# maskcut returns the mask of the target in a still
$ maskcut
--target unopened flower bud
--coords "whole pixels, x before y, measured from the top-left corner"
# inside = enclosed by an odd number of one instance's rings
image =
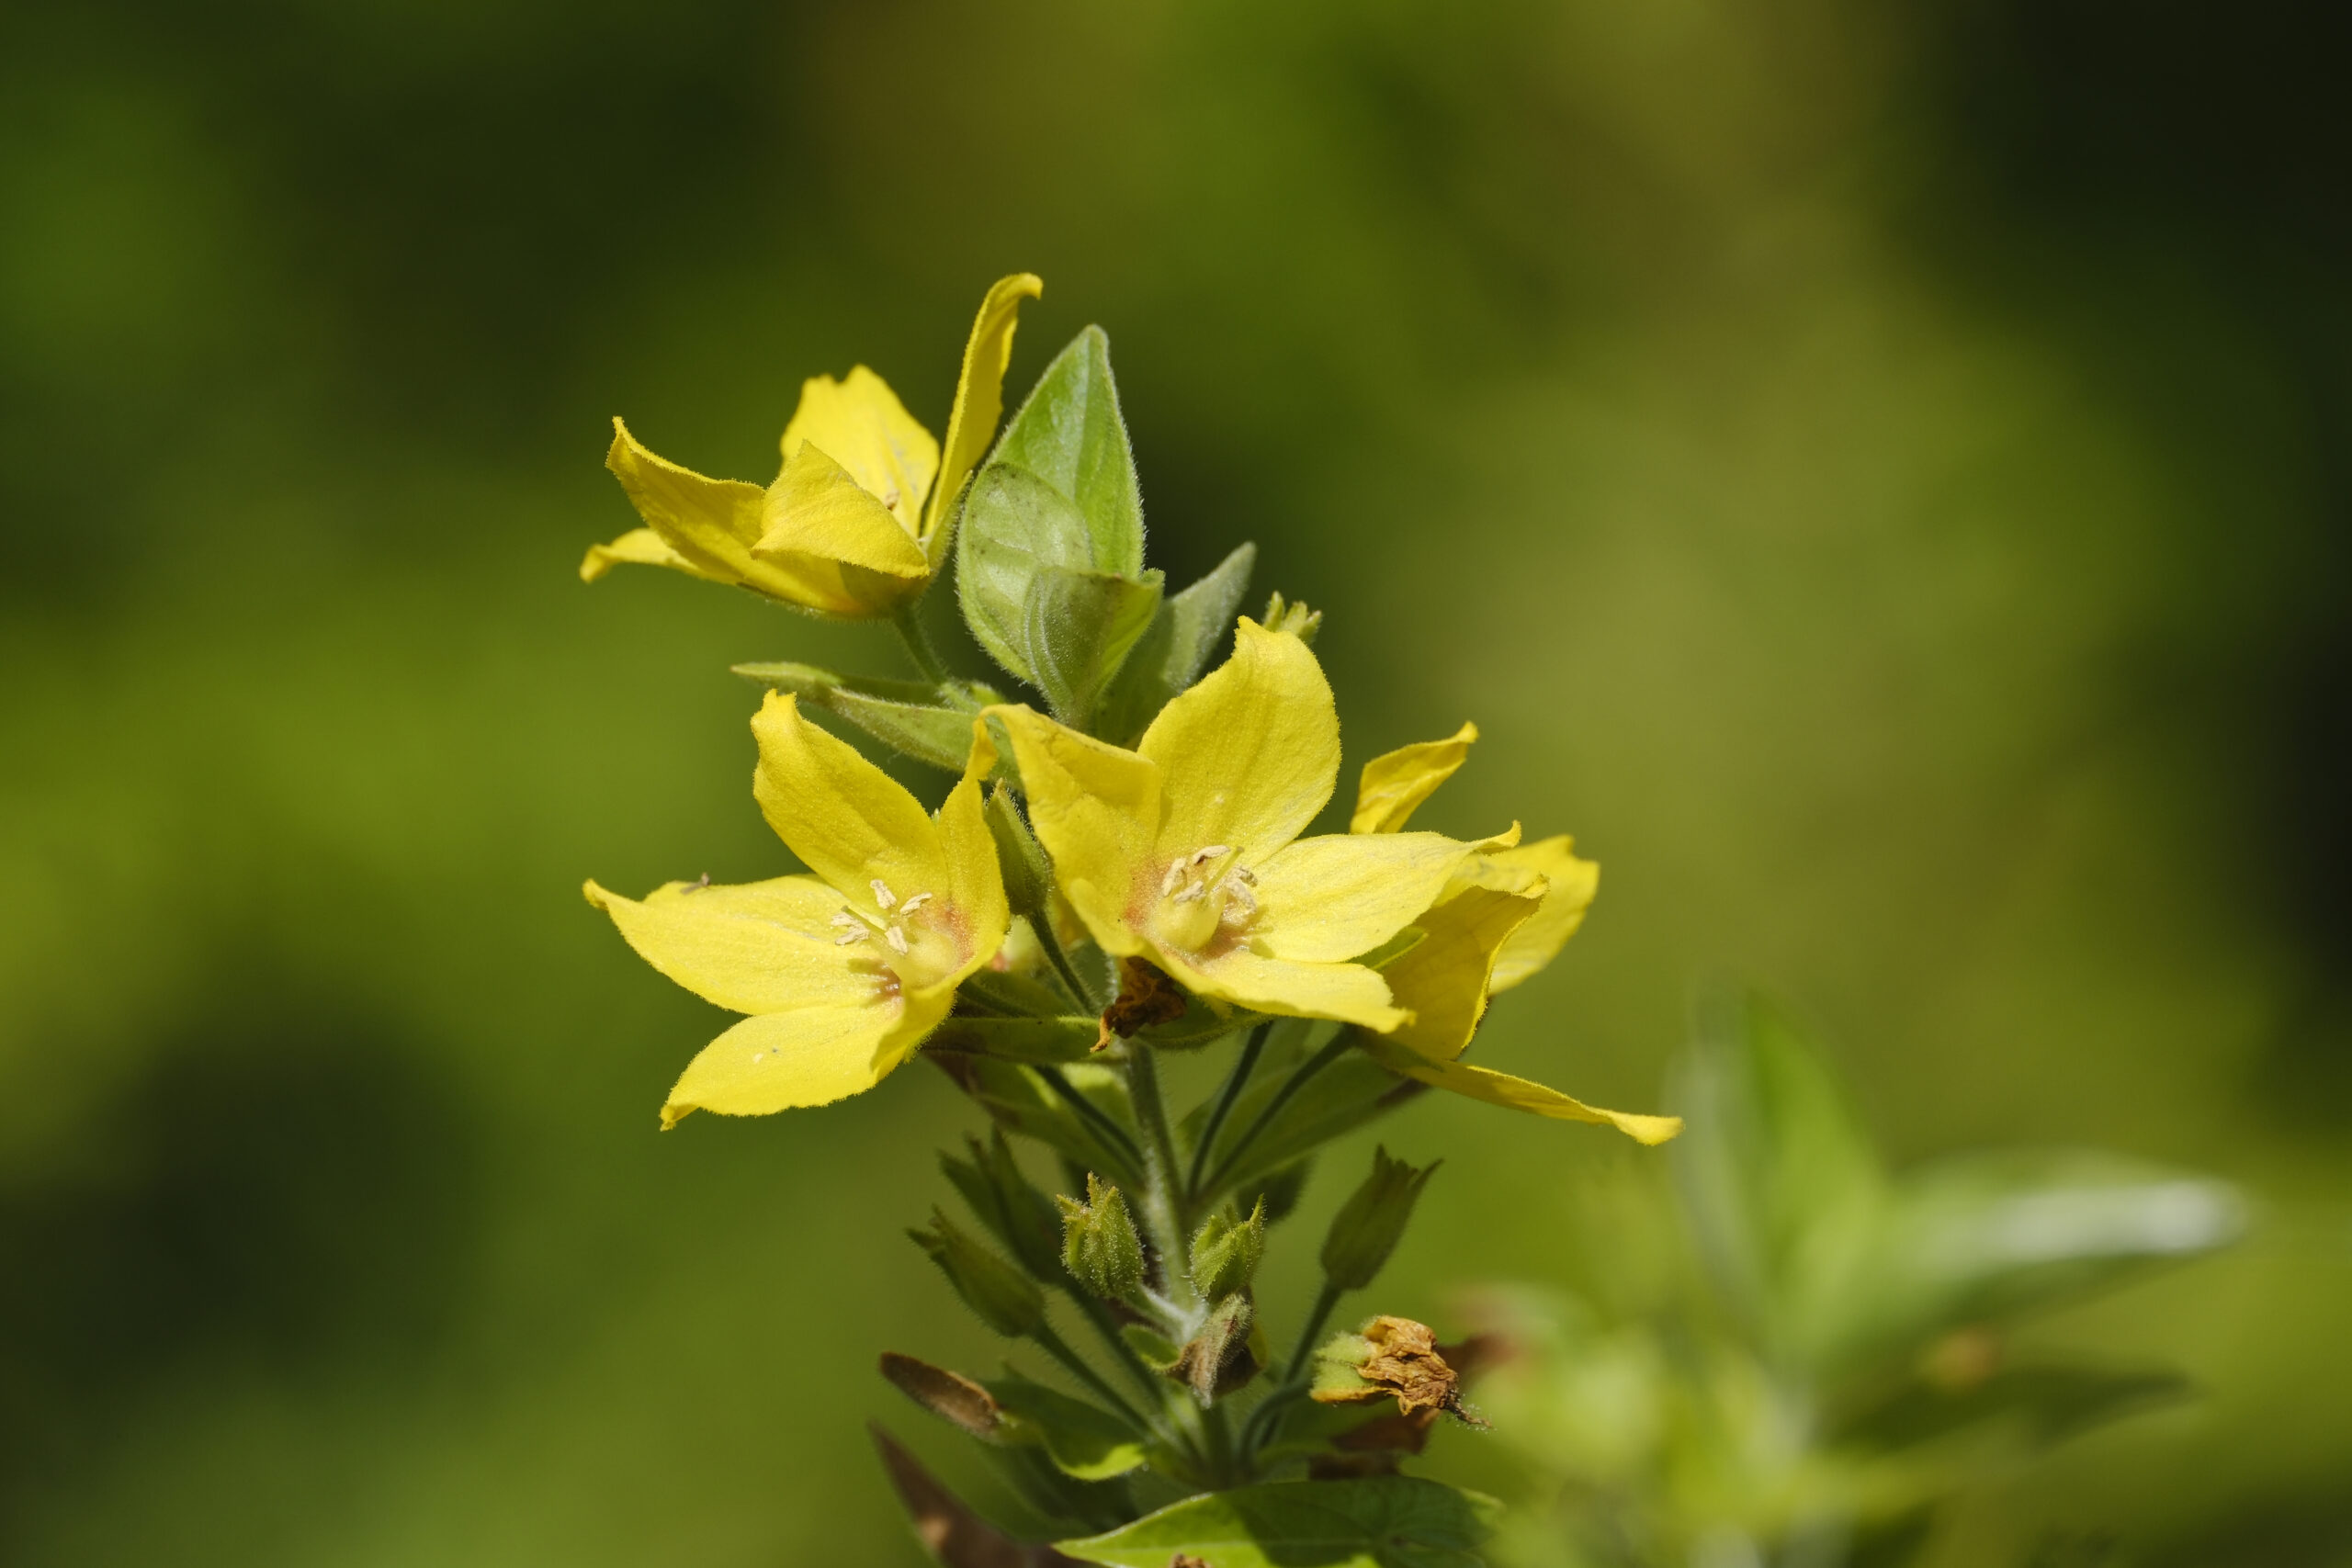
[[[1182,1348],[1169,1375],[1187,1383],[1203,1407],[1245,1385],[1263,1367],[1266,1358],[1262,1331],[1258,1328],[1252,1300],[1246,1292],[1229,1297],[1214,1311],[1193,1339]]]
[[[910,1230],[909,1235],[930,1255],[967,1305],[994,1331],[1013,1338],[1027,1336],[1045,1325],[1044,1297],[1038,1285],[989,1248],[935,1210],[931,1228]]]
[[[991,787],[983,814],[994,841],[1009,907],[1013,913],[1035,919],[1042,917],[1051,879],[1045,854],[1020,813],[1006,784],[1001,781]]]
[[[1321,1263],[1329,1283],[1342,1290],[1359,1289],[1370,1283],[1385,1263],[1404,1230],[1421,1189],[1441,1161],[1419,1169],[1388,1156],[1384,1146],[1375,1150],[1372,1173],[1334,1217],[1321,1251]]]
[[[1218,1302],[1250,1286],[1263,1253],[1265,1235],[1264,1203],[1262,1198],[1246,1219],[1236,1219],[1224,1209],[1211,1215],[1193,1238],[1190,1247],[1190,1274],[1194,1286],[1211,1302]]]
[[[1286,601],[1279,592],[1271,597],[1262,624],[1269,631],[1288,632],[1298,637],[1302,642],[1312,646],[1322,618],[1321,612],[1310,610],[1305,604]]]
[[[1142,1280],[1143,1261],[1141,1243],[1121,1191],[1091,1174],[1087,1178],[1088,1198],[1084,1204],[1066,1197],[1057,1197],[1063,1225],[1061,1261],[1092,1294],[1106,1300],[1120,1300],[1136,1289]]]
[[[1016,1260],[1034,1276],[1050,1281],[1059,1276],[1062,1226],[1052,1201],[1026,1179],[1001,1130],[993,1130],[987,1144],[967,1134],[968,1160],[942,1153],[941,1168],[982,1224],[1010,1249]]]

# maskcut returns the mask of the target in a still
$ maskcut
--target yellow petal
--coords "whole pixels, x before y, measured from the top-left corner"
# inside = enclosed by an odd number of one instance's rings
[[[800,446],[766,494],[763,516],[764,530],[752,549],[764,561],[804,558],[842,562],[921,584],[930,577],[930,563],[910,530],[829,453],[811,442]]]
[[[1350,832],[1359,834],[1392,833],[1402,829],[1415,810],[1465,762],[1470,746],[1479,738],[1476,724],[1464,723],[1453,737],[1444,740],[1411,744],[1371,760],[1363,769]]]
[[[1033,829],[1053,862],[1057,881],[1074,911],[1104,951],[1120,955],[1139,954],[1145,946],[1128,927],[1127,912],[1148,872],[1161,801],[1160,771],[1143,757],[1080,734],[1025,706],[1002,705],[987,708],[984,715],[1004,723],[1023,782]]]
[[[755,1115],[826,1104],[866,1089],[901,1063],[952,1007],[952,996],[943,994],[928,1000],[812,1010],[750,1017],[736,1024],[697,1055],[673,1089],[661,1112],[666,1129],[697,1109],[730,1115]]]
[[[628,943],[660,972],[707,1000],[736,1011],[753,1013],[871,1005],[877,985],[870,965],[861,974],[849,952],[836,945],[828,919],[843,907],[842,897],[815,877],[790,876],[746,886],[666,885],[640,903],[609,892],[592,881],[584,888],[589,901],[610,916]]]
[[[1500,866],[1542,875],[1550,886],[1539,910],[1507,939],[1496,959],[1489,992],[1499,993],[1528,979],[1548,964],[1580,925],[1597,892],[1598,863],[1578,858],[1571,852],[1573,840],[1564,834],[1492,854],[1490,859]]]
[[[1424,1056],[1442,1061],[1458,1057],[1467,1047],[1484,1013],[1490,990],[1489,977],[1497,952],[1538,908],[1544,893],[1540,881],[1528,892],[1507,886],[1474,886],[1453,897],[1414,920],[1423,938],[1382,969],[1396,1002],[1413,1012],[1412,1021],[1391,1033],[1392,1042]]]
[[[1137,750],[1160,768],[1164,810],[1156,847],[1170,857],[1220,843],[1238,851],[1241,863],[1254,867],[1298,835],[1331,796],[1340,761],[1339,726],[1330,688],[1311,650],[1293,633],[1268,631],[1246,617],[1238,620],[1235,653],[1224,665],[1169,704],[1146,731]]]
[[[617,417],[606,463],[650,529],[698,575],[753,589],[772,598],[825,614],[854,617],[876,614],[845,583],[842,566],[809,558],[765,560],[753,557],[750,548],[762,536],[766,491],[742,481],[715,480],[664,460],[640,445]]]
[[[1033,274],[1019,274],[999,280],[985,296],[968,339],[946,435],[941,470],[924,514],[921,535],[934,570],[943,559],[952,534],[944,525],[961,488],[988,449],[1002,411],[1001,389],[1014,335],[1020,301],[1042,295],[1042,280]]]
[[[859,365],[841,382],[824,375],[804,381],[800,401],[780,441],[786,474],[805,443],[821,450],[899,523],[900,532],[910,541],[919,535],[924,500],[939,467],[939,446],[929,432],[907,412],[888,385],[869,368]]]
[[[595,582],[616,564],[644,564],[669,568],[711,581],[732,581],[728,578],[707,571],[678,553],[650,527],[641,527],[627,533],[608,544],[594,545],[589,547],[579,570],[582,582]]]
[[[1408,1022],[1410,1014],[1391,1003],[1389,987],[1377,972],[1359,964],[1340,963],[1304,963],[1267,957],[1240,947],[1206,961],[1184,953],[1154,948],[1162,967],[1193,991],[1273,1015],[1334,1019],[1377,1031],[1394,1030]]]
[[[1611,1126],[1645,1145],[1662,1144],[1681,1131],[1681,1118],[1619,1112],[1591,1106],[1530,1080],[1455,1061],[1432,1061],[1387,1040],[1359,1035],[1359,1043],[1385,1066],[1403,1076],[1483,1101],[1554,1119]]]
[[[1470,846],[1432,832],[1327,835],[1294,841],[1255,868],[1259,913],[1250,931],[1253,944],[1278,957],[1311,962],[1334,962],[1360,955],[1382,944],[1431,907],[1470,852]]]
[[[946,902],[964,924],[969,947],[964,964],[939,983],[950,991],[975,969],[993,959],[1004,944],[1011,924],[1011,912],[994,839],[985,819],[983,791],[998,759],[984,719],[975,719],[973,746],[963,775],[941,807],[936,826],[947,871]]]
[[[797,857],[857,910],[876,916],[921,893],[944,897],[953,877],[938,829],[913,795],[854,748],[800,716],[795,695],[770,691],[752,725],[760,752],[753,793],[771,826]],[[879,880],[891,899],[887,907],[871,884]]]

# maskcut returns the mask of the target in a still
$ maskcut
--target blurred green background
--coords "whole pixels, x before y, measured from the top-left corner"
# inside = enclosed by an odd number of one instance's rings
[[[754,692],[724,665],[782,656],[891,670],[889,644],[663,573],[575,581],[580,550],[632,521],[599,460],[616,412],[658,451],[713,473],[764,479],[800,378],[868,362],[937,430],[979,291],[1011,269],[1047,278],[1016,345],[1016,389],[1085,321],[1111,331],[1159,563],[1182,581],[1255,537],[1268,587],[1321,604],[1351,760],[1476,718],[1487,737],[1430,825],[1572,831],[1606,869],[1595,916],[1558,966],[1498,1008],[1481,1057],[1626,1109],[1654,1108],[1694,981],[1713,968],[1762,977],[1815,1018],[1897,1158],[1989,1142],[2087,1142],[2233,1176],[2267,1204],[2253,1245],[2078,1314],[2073,1337],[2185,1364],[2207,1397],[2093,1438],[1960,1510],[1938,1560],[2012,1562],[2047,1529],[2116,1531],[2134,1563],[2352,1562],[2352,620],[2347,620],[2352,231],[2343,24],[2292,5],[1671,0],[1645,4],[644,5],[641,0],[85,0],[15,11],[0,68],[0,1558],[30,1565],[918,1562],[859,1428],[880,1413],[960,1477],[960,1458],[870,1371],[886,1346],[984,1369],[989,1348],[898,1231],[944,1193],[930,1151],[975,1119],[927,1069],[823,1113],[654,1131],[662,1091],[719,1017],[631,958],[577,889],[784,868],[747,793]],[[1432,1315],[1459,1281],[1561,1277],[1576,1189],[1641,1154],[1598,1134],[1426,1100],[1379,1130],[1403,1154],[1449,1159],[1375,1306]],[[1480,1474],[1482,1438],[1454,1434],[1438,1468]]]

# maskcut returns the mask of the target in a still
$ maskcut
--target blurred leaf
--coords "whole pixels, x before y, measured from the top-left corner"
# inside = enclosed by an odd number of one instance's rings
[[[1009,1437],[1038,1441],[1063,1472],[1082,1480],[1101,1481],[1133,1471],[1147,1462],[1147,1444],[1120,1419],[1096,1406],[1009,1371],[1000,1378],[987,1381],[983,1386],[1010,1421]]]
[[[1214,570],[1161,604],[1150,626],[1111,683],[1096,713],[1095,732],[1116,744],[1132,745],[1169,700],[1192,685],[1231,631],[1254,566],[1257,547],[1248,542],[1235,548]]]
[[[1044,692],[1056,716],[1075,728],[1090,728],[1099,697],[1150,625],[1161,602],[1163,576],[1154,570],[1135,578],[1046,565],[1032,575],[1023,606],[1024,648],[1035,683]]]
[[[2096,1291],[2152,1266],[2202,1255],[2237,1239],[2247,1223],[2245,1200],[2232,1185],[2092,1152],[1997,1151],[1952,1157],[1904,1176],[1872,1257],[1865,1331],[1883,1344],[1906,1344],[1957,1324],[2012,1317]]]
[[[1073,1561],[1046,1545],[1021,1543],[994,1526],[951,1492],[877,1423],[868,1428],[893,1487],[909,1514],[922,1544],[945,1568],[1058,1568]]]
[[[2186,1397],[2192,1385],[2178,1374],[2160,1370],[2122,1371],[2079,1365],[2004,1367],[1962,1388],[1943,1387],[1924,1380],[1911,1382],[1892,1397],[1833,1428],[1831,1439],[1841,1445],[1898,1450],[1947,1440],[1970,1429],[1999,1424],[2008,1440],[2036,1450],[2140,1410]]]
[[[1853,1302],[1854,1280],[1877,1235],[1885,1183],[1880,1164],[1826,1062],[1787,1018],[1757,995],[1724,998],[1702,1018],[1701,1038],[1681,1068],[1679,1089],[1687,1130],[1673,1146],[1674,1168],[1700,1250],[1714,1280],[1770,1355],[1811,1361],[1832,1352]]]
[[[941,1168],[977,1217],[1035,1278],[1059,1283],[1061,1225],[1053,1201],[1025,1179],[1000,1127],[991,1129],[987,1142],[967,1134],[967,1159],[942,1152]]]
[[[1000,698],[988,687],[956,682],[940,686],[861,677],[845,677],[814,666],[781,661],[732,665],[732,671],[778,690],[796,693],[806,705],[831,712],[905,755],[959,774],[971,752],[973,721],[981,705]]]
[[[1050,364],[976,480],[965,508],[957,546],[959,602],[973,635],[998,663],[1061,703],[1047,680],[1085,688],[1088,703],[1151,621],[1157,600],[1156,581],[1148,604],[1122,602],[1115,613],[1087,615],[1086,623],[1118,635],[1090,641],[1074,626],[1062,628],[1057,639],[1042,639],[1036,628],[1072,610],[1069,587],[1040,587],[1041,578],[1054,570],[1122,579],[1139,587],[1144,572],[1141,505],[1131,449],[1118,407],[1104,334],[1090,326]],[[1103,656],[1115,640],[1117,657]]]
[[[1278,1482],[1187,1498],[1103,1536],[1057,1543],[1060,1550],[1083,1561],[1123,1568],[1166,1568],[1178,1556],[1188,1555],[1224,1568],[1478,1568],[1475,1549],[1490,1532],[1496,1504],[1482,1496],[1420,1478],[1387,1477],[1334,1482]]]

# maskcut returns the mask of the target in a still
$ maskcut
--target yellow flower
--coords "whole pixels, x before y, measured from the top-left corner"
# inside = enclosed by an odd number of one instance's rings
[[[1041,294],[1041,279],[1024,273],[1002,279],[988,291],[967,343],[944,448],[907,412],[883,379],[862,365],[839,382],[828,376],[808,379],[781,441],[783,469],[770,486],[709,479],[661,458],[637,442],[618,417],[606,461],[647,525],[589,550],[580,569],[582,581],[595,581],[617,562],[660,565],[752,591],[820,615],[855,619],[888,617],[922,592],[945,558],[958,495],[993,437],[1020,301]]]
[[[1680,1119],[1624,1113],[1595,1108],[1535,1082],[1461,1062],[1492,995],[1525,979],[1548,964],[1580,923],[1597,888],[1598,866],[1572,855],[1572,840],[1561,837],[1474,854],[1461,865],[1430,908],[1411,921],[1419,937],[1382,967],[1396,1000],[1414,1015],[1407,1024],[1358,1038],[1367,1051],[1393,1071],[1476,1099],[1557,1119],[1611,1125],[1645,1144],[1662,1143],[1680,1131]],[[1467,723],[1450,739],[1408,746],[1369,761],[1362,773],[1351,831],[1370,835],[1393,834],[1465,759],[1477,729]]]
[[[1133,751],[1095,740],[1021,705],[987,709],[1007,726],[1035,826],[1071,908],[1106,953],[1148,959],[1196,993],[1268,1013],[1336,1019],[1385,1031],[1410,1021],[1377,971],[1353,960],[1381,946],[1428,908],[1475,847],[1430,832],[1297,837],[1332,795],[1340,754],[1333,694],[1315,658],[1299,637],[1240,619],[1232,659],[1164,707]]]
[[[996,955],[1011,919],[993,841],[982,815],[981,787],[997,757],[979,724],[967,770],[933,818],[912,795],[854,750],[801,717],[793,696],[771,693],[752,725],[760,753],[754,793],[771,826],[812,873],[741,886],[670,883],[639,903],[587,883],[588,900],[609,914],[628,942],[658,970],[717,1005],[751,1015],[721,1034],[688,1065],[661,1112],[666,1128],[695,1110],[755,1115],[826,1103],[868,1089],[906,1058],[949,1012],[959,982]]]

